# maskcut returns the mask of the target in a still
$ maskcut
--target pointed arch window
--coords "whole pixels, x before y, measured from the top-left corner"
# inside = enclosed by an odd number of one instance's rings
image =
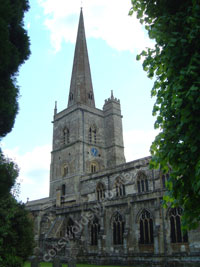
[[[66,229],[67,237],[68,235],[69,239],[75,239],[75,234],[73,230],[74,228],[74,221],[70,218],[69,218]]]
[[[153,233],[153,220],[150,213],[146,210],[143,210],[142,214],[141,214],[139,222],[140,226],[140,236],[139,243],[142,244],[153,244],[154,240]]]
[[[100,231],[100,227],[99,220],[95,217],[91,224],[91,245],[93,246],[97,246],[98,244],[98,236]]]
[[[62,167],[62,176],[64,177],[68,175],[69,173],[69,166],[66,164],[65,163]]]
[[[170,212],[169,213],[170,225],[170,229],[171,243],[183,243],[188,242],[188,236],[187,231],[184,235],[182,232],[181,227],[181,220],[182,210],[179,206],[178,208],[171,208]]]
[[[88,135],[89,143],[96,144],[97,142],[97,131],[96,127],[92,126],[94,127],[91,127],[90,126]]]
[[[72,101],[73,99],[73,93],[71,92],[69,96],[69,100]]]
[[[123,240],[124,230],[125,222],[123,220],[122,216],[117,212],[113,219],[113,244],[116,245],[121,245],[123,244]]]
[[[92,162],[90,166],[90,172],[93,173],[97,172],[98,170],[98,166],[97,162]]]
[[[66,192],[66,186],[67,185],[63,184],[61,190],[62,196],[65,196]]]
[[[97,198],[98,201],[100,201],[104,199],[105,197],[105,188],[103,184],[101,183],[99,183],[96,188]]]
[[[145,192],[149,191],[149,182],[146,175],[142,172],[139,172],[138,174],[138,178],[137,183],[138,193]]]
[[[88,93],[88,97],[91,101],[93,99],[93,95],[91,91]]]
[[[92,130],[90,126],[89,131],[89,143],[92,143]]]
[[[64,128],[63,131],[63,141],[64,145],[67,144],[71,143],[70,142],[70,133],[68,128]]]
[[[169,173],[165,174],[163,174],[162,177],[162,186],[165,190],[166,187],[166,184],[169,179]]]
[[[119,178],[121,177],[117,178],[115,185],[116,194],[117,198],[119,196],[125,196],[126,194],[125,190],[125,186],[121,178]]]

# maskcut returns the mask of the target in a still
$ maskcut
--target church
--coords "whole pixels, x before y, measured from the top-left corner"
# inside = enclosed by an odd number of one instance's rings
[[[162,205],[162,197],[166,190],[166,182],[170,174],[163,174],[158,170],[149,169],[150,156],[126,163],[124,153],[121,107],[119,99],[115,98],[112,91],[110,97],[106,99],[102,110],[95,107],[95,97],[93,88],[84,26],[83,13],[81,8],[74,58],[67,108],[58,113],[55,105],[53,121],[53,145],[51,154],[50,177],[49,185],[50,189],[49,197],[33,201],[29,201],[26,205],[32,216],[34,223],[35,240],[37,245],[37,252],[44,261],[52,261],[55,256],[59,256],[63,261],[67,261],[70,257],[81,263],[130,265],[135,264],[147,264],[144,266],[200,266],[200,229],[183,233],[181,229],[182,208],[172,208],[164,209]]]

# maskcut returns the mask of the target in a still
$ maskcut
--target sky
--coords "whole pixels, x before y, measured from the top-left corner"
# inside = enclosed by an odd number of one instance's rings
[[[82,4],[90,64],[96,107],[102,109],[104,102],[110,95],[112,89],[116,98],[120,99],[123,121],[123,128],[126,162],[150,155],[149,148],[157,133],[154,129],[155,117],[152,117],[152,110],[155,99],[151,99],[151,89],[153,85],[153,81],[149,79],[143,70],[141,61],[136,61],[136,55],[147,47],[152,47],[153,43],[148,37],[146,32],[134,15],[130,17],[128,13],[131,6],[131,0],[72,0],[29,0],[31,9],[25,14],[24,25],[30,38],[31,46],[31,56],[20,69],[17,79],[20,90],[19,103],[20,107],[13,130],[1,141],[4,153],[9,157],[16,161],[20,169],[18,180],[21,185],[19,199],[26,203],[27,198],[31,200],[48,197],[49,191],[50,152],[52,148],[53,112],[56,100],[59,112],[67,107],[68,97],[80,9]]]

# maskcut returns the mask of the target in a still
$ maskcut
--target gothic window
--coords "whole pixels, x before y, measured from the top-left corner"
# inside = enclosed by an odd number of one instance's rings
[[[97,142],[97,129],[94,127],[90,127],[89,130],[89,137],[88,135],[89,139],[89,143],[91,143],[96,144]]]
[[[141,213],[139,224],[140,222],[140,236],[139,243],[142,244],[153,244],[154,239],[153,236],[153,220],[150,213],[148,211],[144,210],[143,209],[142,215]]]
[[[125,224],[121,215],[117,212],[113,219],[113,244],[116,245],[121,245],[123,244],[123,240],[124,228]]]
[[[138,174],[138,178],[137,183],[138,193],[145,192],[149,191],[149,183],[147,177],[143,172],[139,172]]]
[[[91,101],[93,99],[93,95],[91,91],[89,94],[88,92],[88,97]]]
[[[183,235],[181,228],[181,219],[182,209],[180,208],[172,208],[169,213],[170,224],[171,236],[171,242],[174,243],[179,243],[188,242],[188,237],[187,232]]]
[[[89,131],[89,143],[92,143],[92,130],[90,126]]]
[[[98,237],[100,230],[100,226],[99,222],[97,218],[94,218],[93,222],[91,224],[91,245],[93,246],[97,246],[98,244]]]
[[[94,173],[98,171],[98,166],[96,162],[92,162],[90,166],[90,169],[91,173]]]
[[[66,188],[65,184],[63,184],[61,190],[62,196],[65,196],[66,192]]]
[[[43,216],[43,217],[40,224],[40,233],[44,235],[45,234],[48,232],[51,225],[51,221],[50,220],[47,216]]]
[[[74,222],[70,217],[69,220],[67,224],[66,231],[67,235],[69,238],[70,239],[75,239],[75,234],[73,230],[74,228]]]
[[[70,143],[70,136],[69,129],[68,128],[64,128],[63,133],[63,144],[66,144]]]
[[[74,100],[73,99],[73,93],[70,93],[69,98],[70,101]]]
[[[126,192],[125,194],[125,186],[123,182],[120,178],[118,178],[115,184],[116,195],[117,197],[120,196],[125,196]]]
[[[69,168],[67,164],[64,164],[63,166],[62,173],[64,178],[66,175],[68,175],[69,171]]]
[[[162,177],[162,186],[165,190],[166,187],[166,184],[169,179],[169,173],[165,174],[163,174]]]
[[[93,140],[96,145],[96,129],[93,129]]]
[[[104,199],[105,197],[105,188],[103,184],[101,183],[100,182],[97,186],[96,190],[97,196],[97,200],[100,201]]]

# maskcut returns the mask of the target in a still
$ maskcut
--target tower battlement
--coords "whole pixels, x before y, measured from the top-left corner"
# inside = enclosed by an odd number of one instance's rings
[[[109,104],[107,103],[114,102],[120,104],[120,100],[114,97],[113,92],[113,90],[111,90],[111,97],[110,97],[106,99],[105,98],[105,102],[104,105]]]

